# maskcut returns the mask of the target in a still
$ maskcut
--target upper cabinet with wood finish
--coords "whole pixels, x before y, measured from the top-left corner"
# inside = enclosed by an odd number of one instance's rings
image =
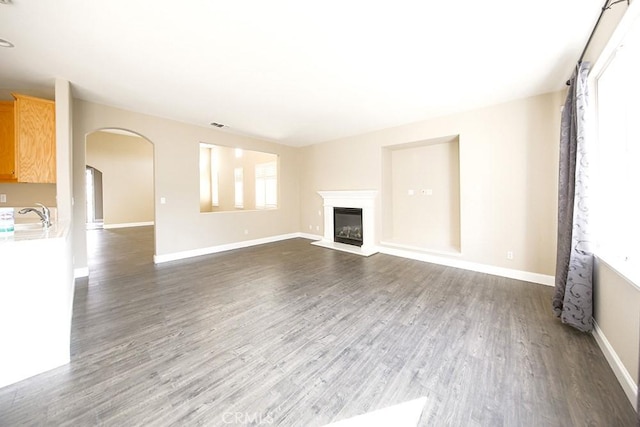
[[[0,176],[0,182],[47,183],[56,183],[55,105],[53,101],[17,94],[13,94],[15,99],[14,103],[6,102],[0,103]]]
[[[8,101],[0,101],[0,181],[17,181],[15,172],[16,170],[15,141],[14,118],[14,102]]]

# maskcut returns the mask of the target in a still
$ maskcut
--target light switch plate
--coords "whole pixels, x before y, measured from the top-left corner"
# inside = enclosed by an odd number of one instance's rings
[[[0,194],[0,203],[6,203],[7,201],[7,199],[6,194]]]

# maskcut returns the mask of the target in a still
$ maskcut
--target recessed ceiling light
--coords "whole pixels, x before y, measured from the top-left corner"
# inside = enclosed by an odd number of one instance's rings
[[[10,42],[4,39],[0,39],[0,47],[2,47],[11,48],[15,46]]]

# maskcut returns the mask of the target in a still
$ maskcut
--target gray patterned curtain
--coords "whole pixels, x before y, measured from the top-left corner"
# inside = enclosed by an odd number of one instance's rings
[[[555,292],[552,303],[555,315],[563,322],[585,332],[590,332],[593,327],[592,317],[593,293],[592,287],[593,259],[589,229],[589,167],[586,139],[586,115],[588,103],[587,79],[589,67],[589,63],[579,63],[570,81],[570,87],[562,114],[560,146],[557,257],[555,283]]]

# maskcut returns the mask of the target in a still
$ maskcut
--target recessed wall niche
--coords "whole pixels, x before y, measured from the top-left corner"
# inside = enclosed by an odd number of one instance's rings
[[[414,250],[456,254],[461,253],[459,135],[453,135],[421,141],[384,147],[383,152],[383,167],[382,234],[381,244]]]

